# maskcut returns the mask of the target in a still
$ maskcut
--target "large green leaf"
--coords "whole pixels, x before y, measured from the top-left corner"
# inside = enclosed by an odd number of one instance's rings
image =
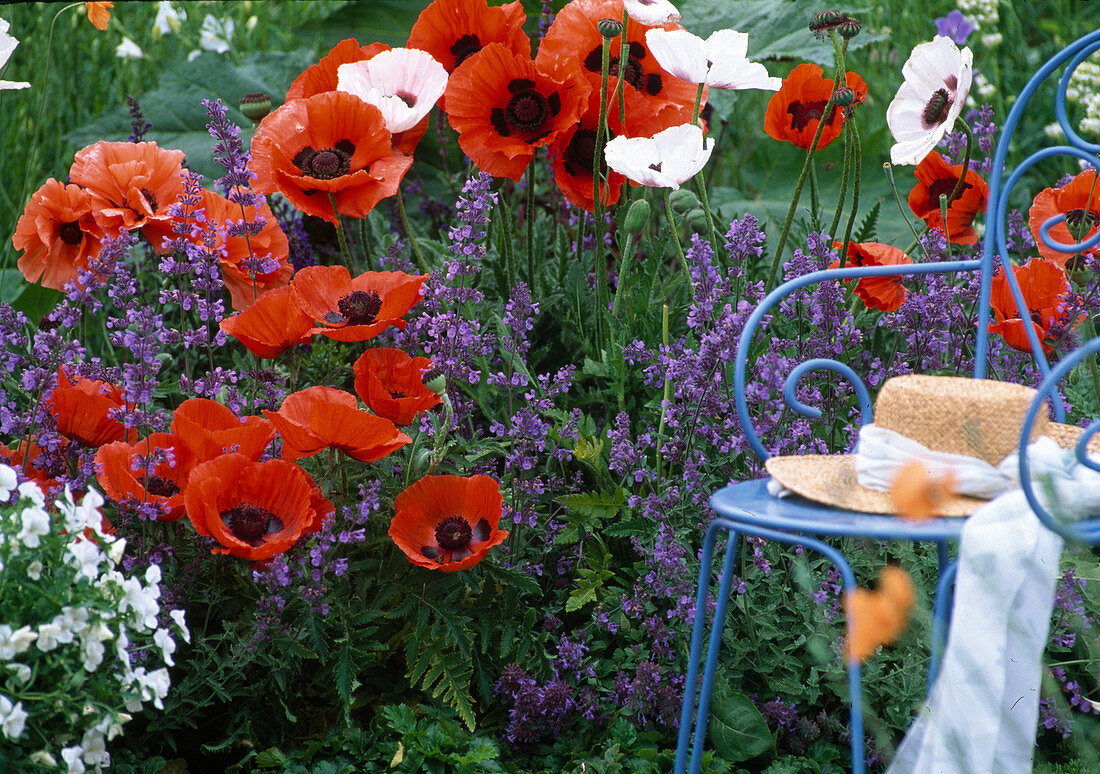
[[[218,55],[207,52],[192,61],[168,63],[155,88],[138,97],[142,109],[152,128],[145,139],[157,141],[160,146],[184,151],[190,168],[202,174],[209,180],[222,176],[226,171],[213,160],[211,149],[213,141],[206,129],[208,118],[202,99],[220,99],[227,106],[230,119],[246,129],[241,134],[247,148],[252,124],[237,109],[241,96],[254,92],[261,92],[272,96],[273,105],[279,105],[293,79],[316,60],[314,52],[306,48],[286,53],[256,52],[245,54],[241,65],[233,65]],[[65,139],[79,145],[86,145],[101,140],[125,140],[131,132],[131,121],[125,105],[102,114],[90,123],[68,133]]]
[[[717,680],[712,698],[709,730],[715,751],[724,758],[733,762],[746,761],[768,752],[774,746],[774,739],[764,718],[745,694],[733,691],[725,680]]]

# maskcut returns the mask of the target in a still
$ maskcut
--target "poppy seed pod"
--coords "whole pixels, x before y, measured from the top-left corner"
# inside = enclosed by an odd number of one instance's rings
[[[242,97],[239,104],[239,108],[242,114],[254,123],[257,124],[266,116],[271,112],[272,106],[270,98],[266,95],[262,93],[249,93]]]
[[[638,199],[632,203],[626,214],[623,224],[623,228],[628,234],[635,235],[640,234],[646,227],[650,218],[651,210],[649,203],[644,199]]]
[[[843,107],[847,107],[853,104],[856,100],[856,93],[852,88],[845,86],[835,90],[832,96],[833,104]]]
[[[598,30],[603,37],[610,39],[616,37],[622,33],[622,25],[620,21],[610,18],[601,18],[597,24]]]

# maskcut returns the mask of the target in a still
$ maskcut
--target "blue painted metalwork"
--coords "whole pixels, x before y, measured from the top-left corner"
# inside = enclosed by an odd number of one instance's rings
[[[675,774],[697,774],[701,768],[709,709],[739,536],[743,533],[807,547],[824,555],[842,572],[846,593],[856,586],[849,565],[837,549],[808,535],[931,542],[936,545],[940,568],[934,611],[929,686],[937,673],[947,624],[955,568],[948,558],[948,546],[961,532],[962,519],[933,519],[916,524],[900,521],[895,517],[853,512],[825,507],[796,496],[778,500],[767,493],[765,480],[730,485],[713,494],[709,502],[718,515],[706,531],[696,594],[696,607],[675,765]],[[1065,109],[1065,92],[1073,71],[1088,55],[1100,48],[1099,30],[1080,38],[1042,66],[1024,88],[1003,125],[993,158],[986,229],[980,259],[895,266],[872,266],[818,271],[783,283],[762,300],[747,321],[738,345],[734,367],[735,408],[748,443],[761,461],[770,457],[753,426],[746,399],[746,375],[754,335],[778,300],[813,283],[869,277],[978,272],[980,280],[974,378],[986,378],[991,281],[995,266],[1008,254],[1006,241],[1008,205],[1011,193],[1028,169],[1042,160],[1059,154],[1080,158],[1100,171],[1100,145],[1083,141],[1071,127]],[[1004,181],[1005,165],[1012,136],[1038,87],[1053,73],[1065,65],[1055,96],[1055,115],[1070,145],[1043,149],[1026,158]],[[1064,421],[1064,407],[1055,389],[1058,380],[1085,357],[1100,351],[1099,337],[1051,369],[1032,326],[1025,326],[1037,365],[1045,377],[1021,437],[1027,438],[1046,396],[1050,396],[1057,421]],[[820,418],[820,411],[796,400],[798,381],[809,371],[826,370],[839,374],[855,389],[861,408],[861,423],[873,420],[869,390],[851,367],[833,360],[813,359],[797,365],[783,386],[786,403],[803,417]],[[860,674],[859,664],[850,664],[849,682],[852,741],[852,771],[861,774],[865,768]],[[1059,522],[1043,510],[1028,482],[1023,490],[1043,522],[1065,535],[1089,542],[1100,543],[1100,517],[1074,523]],[[717,606],[709,637],[705,612],[716,542],[722,532],[729,536],[718,587]],[[1065,219],[1059,215],[1042,225],[1041,240],[1061,252],[1075,252],[1100,244],[1100,234],[1074,245],[1058,245],[1049,236],[1049,230]],[[1014,272],[1004,272],[1022,320],[1031,318]],[[1090,425],[1077,449],[1077,459],[1084,461],[1085,444],[1100,430],[1100,420]],[[1029,482],[1026,455],[1021,455],[1021,479]],[[1086,461],[1090,468],[1100,471],[1100,465]],[[703,654],[704,637],[709,643]]]

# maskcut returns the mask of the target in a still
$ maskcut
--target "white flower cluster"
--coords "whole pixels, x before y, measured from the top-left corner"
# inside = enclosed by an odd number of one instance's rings
[[[6,744],[24,752],[26,765],[55,767],[70,774],[99,771],[111,764],[105,744],[119,733],[123,724],[148,701],[161,710],[171,682],[167,668],[131,664],[131,644],[157,650],[163,663],[172,666],[176,643],[169,628],[159,626],[161,567],[151,564],[142,579],[125,576],[118,568],[126,543],[103,530],[102,496],[91,489],[78,505],[69,491],[49,507],[39,487],[29,482],[17,485],[16,471],[0,464],[0,504],[17,492],[17,502],[0,507],[0,732]],[[181,610],[167,611],[172,626],[187,642],[190,638]]]
[[[1100,136],[1100,65],[1096,61],[1086,60],[1077,67],[1072,74],[1066,88],[1066,98],[1068,102],[1079,104],[1085,107],[1086,114],[1079,125],[1079,131],[1083,134],[1093,136]]]
[[[958,0],[958,9],[975,25],[975,31],[981,33],[980,38],[982,45],[988,48],[994,48],[1002,43],[1002,34],[996,31],[999,20],[998,0]]]

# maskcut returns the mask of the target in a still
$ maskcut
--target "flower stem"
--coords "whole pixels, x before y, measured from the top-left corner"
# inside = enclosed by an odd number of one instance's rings
[[[920,238],[906,213],[900,198],[893,174],[893,165],[889,162],[883,162],[883,169],[887,177],[890,186],[893,192],[900,211],[906,223],[909,227],[914,237],[914,243],[909,249],[904,252],[908,253],[916,246],[920,246],[927,259],[927,252],[924,247],[920,242]]]
[[[331,193],[328,194],[336,220],[336,229],[340,251],[345,265],[350,270],[352,265],[349,247],[340,214],[337,207],[335,194]]]
[[[419,246],[416,238],[408,219],[401,191],[399,188],[395,195],[400,219],[401,223],[409,242],[410,247],[420,269],[426,273],[430,273],[430,268]]]
[[[845,231],[841,252],[841,268],[844,264],[844,260],[851,240],[851,235],[858,209],[861,179],[861,165],[862,161],[861,142],[858,127],[854,120],[848,122],[845,128],[851,132],[853,138],[852,143],[853,195],[851,210]]]
[[[662,399],[657,436],[656,471],[659,486],[663,481],[662,474],[662,461],[661,446],[666,420],[666,414],[671,392],[671,383],[666,371],[663,383]],[[666,300],[662,307],[662,343],[667,349],[669,338],[669,306]]]
[[[690,271],[679,239],[677,229],[673,217],[673,212],[670,199],[671,195],[671,189],[664,188],[664,206],[673,242],[675,246],[684,275],[689,288],[692,286]]]

